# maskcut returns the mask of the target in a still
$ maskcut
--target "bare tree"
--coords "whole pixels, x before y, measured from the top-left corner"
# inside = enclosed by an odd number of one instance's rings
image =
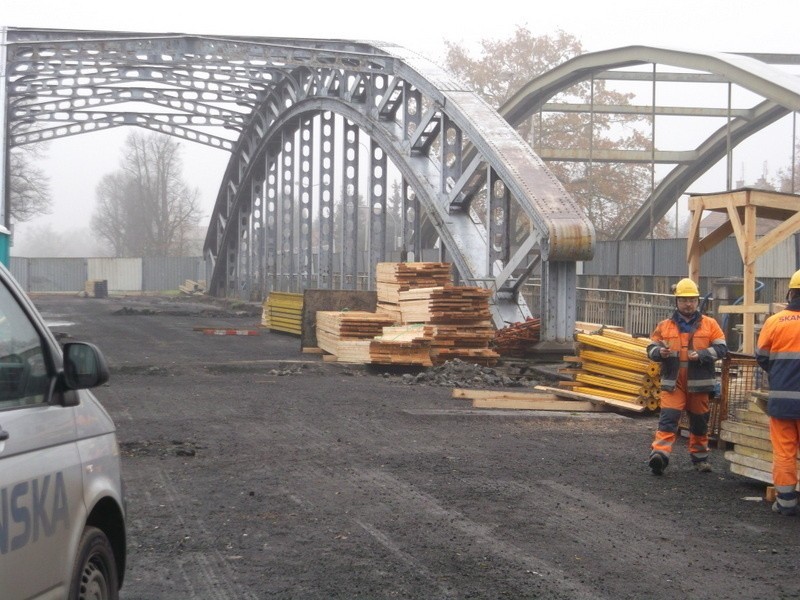
[[[193,231],[200,219],[199,190],[188,186],[182,178],[182,166],[179,143],[169,136],[132,133],[125,141],[120,170],[103,177],[96,190],[97,205],[92,220],[92,229],[111,245],[116,256],[173,256],[187,254]]]
[[[22,222],[51,212],[51,206],[52,202],[49,187],[49,179],[39,167],[35,166],[36,161],[44,156],[47,146],[43,144],[30,144],[12,148],[9,154],[10,216],[12,221]]]
[[[450,71],[469,84],[493,106],[498,109],[519,89],[537,76],[582,53],[582,47],[577,38],[562,31],[553,36],[536,37],[527,29],[519,26],[508,40],[481,40],[478,58],[473,58],[466,49],[454,43],[446,42],[447,51],[446,64]],[[548,166],[583,208],[595,227],[599,239],[610,239],[632,216],[650,192],[650,169],[642,165],[615,163],[583,163],[549,161]],[[593,147],[597,149],[650,149],[650,141],[639,129],[650,122],[630,115],[596,113],[593,119],[586,113],[554,112],[537,115],[519,126],[519,133],[535,148],[569,149]],[[628,104],[633,96],[607,89],[603,80],[581,82],[560,93],[557,98],[563,101],[612,105]]]
[[[91,233],[88,227],[72,228],[68,231],[57,231],[51,223],[39,224],[31,224],[14,232],[14,255],[31,258],[36,257],[86,257],[109,256],[109,250],[102,247]]]
[[[794,156],[789,161],[788,166],[778,169],[777,175],[775,179],[766,189],[776,189],[785,193],[800,193],[800,142],[796,142],[794,150]],[[762,179],[766,179],[766,164],[763,172]],[[793,158],[794,164],[791,163]]]

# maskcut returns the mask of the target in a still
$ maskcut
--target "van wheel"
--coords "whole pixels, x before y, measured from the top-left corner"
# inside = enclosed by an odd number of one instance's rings
[[[101,530],[94,527],[86,527],[82,535],[73,569],[69,600],[118,600],[118,580],[113,551],[107,537]]]

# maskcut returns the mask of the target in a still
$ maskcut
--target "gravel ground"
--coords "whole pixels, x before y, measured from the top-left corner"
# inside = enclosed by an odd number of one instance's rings
[[[468,401],[451,398],[451,387],[529,386],[544,375],[502,367],[482,372],[458,363],[438,370],[377,369],[323,362],[319,356],[301,353],[297,337],[265,332],[258,336],[212,336],[193,330],[197,327],[257,327],[261,313],[251,307],[215,305],[193,299],[133,298],[94,299],[59,296],[33,297],[54,331],[66,337],[96,342],[108,357],[113,378],[96,393],[117,422],[128,501],[129,565],[122,593],[123,600],[307,598],[533,598],[552,599],[797,598],[800,581],[796,568],[800,520],[773,515],[762,498],[764,485],[730,473],[720,451],[712,453],[713,474],[698,474],[691,469],[684,439],[680,441],[665,477],[652,477],[645,463],[656,419],[653,415],[473,410]]]

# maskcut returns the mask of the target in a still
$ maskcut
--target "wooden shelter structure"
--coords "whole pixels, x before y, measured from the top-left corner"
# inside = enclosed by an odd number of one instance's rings
[[[691,223],[688,238],[687,257],[690,277],[695,281],[699,281],[701,256],[730,235],[735,236],[743,264],[743,305],[720,306],[719,313],[742,314],[743,330],[743,353],[753,354],[755,343],[755,314],[769,314],[769,304],[755,304],[756,260],[785,239],[800,230],[800,195],[749,188],[743,188],[733,191],[701,195],[690,195],[689,204]],[[700,239],[700,225],[704,210],[727,214],[727,220]],[[781,222],[767,234],[757,238],[757,221],[762,218]]]

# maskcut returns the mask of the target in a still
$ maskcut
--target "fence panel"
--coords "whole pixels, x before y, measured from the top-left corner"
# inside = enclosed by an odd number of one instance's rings
[[[142,283],[143,291],[158,291],[175,290],[187,280],[199,281],[205,279],[205,267],[203,259],[199,257],[145,257],[142,263]]]
[[[107,288],[109,292],[114,291],[142,291],[142,258],[89,258],[88,263],[88,280],[108,280]]]
[[[26,292],[78,292],[84,290],[87,273],[86,259],[81,258],[30,258]]]
[[[10,257],[9,269],[14,277],[21,286],[27,291],[29,287],[28,283],[29,279],[29,258],[17,257]]]

